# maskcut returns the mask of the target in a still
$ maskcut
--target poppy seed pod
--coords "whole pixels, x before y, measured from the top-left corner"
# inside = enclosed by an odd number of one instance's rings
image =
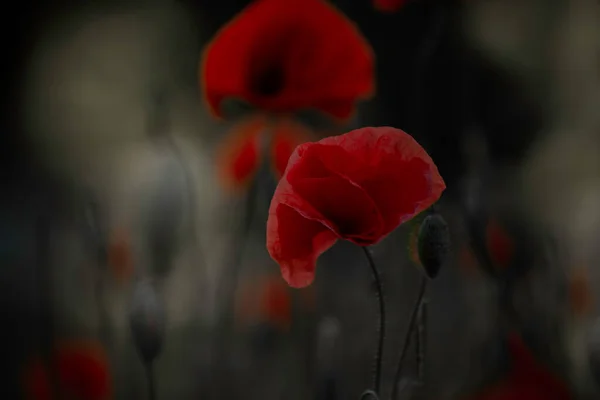
[[[447,223],[441,215],[434,213],[426,217],[421,224],[418,235],[418,253],[420,262],[427,276],[432,279],[436,277],[445,261],[449,252],[450,242],[449,231]]]
[[[164,306],[155,289],[149,281],[140,281],[135,284],[130,312],[130,325],[133,339],[136,347],[144,363],[151,363],[160,353],[164,339],[165,323],[165,313]]]

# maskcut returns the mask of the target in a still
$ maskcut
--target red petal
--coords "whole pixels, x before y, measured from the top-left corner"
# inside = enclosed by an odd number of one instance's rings
[[[411,136],[398,129],[387,127],[357,129],[343,135],[323,139],[319,143],[330,148],[322,151],[321,159],[328,167],[346,177],[366,191],[376,204],[385,224],[380,240],[402,223],[407,221],[429,207],[438,200],[445,188],[445,184],[430,156]],[[347,154],[346,159],[341,159],[330,154],[335,146],[345,150]]]
[[[26,399],[37,400],[51,400],[51,393],[50,384],[44,366],[41,361],[42,360],[36,359],[26,372],[25,379],[25,388],[27,395]]]
[[[69,343],[59,348],[58,357],[58,368],[60,372],[62,384],[65,390],[81,398],[93,400],[99,400],[108,398],[111,394],[110,379],[107,367],[107,360],[102,348],[99,344],[93,342],[89,343]]]
[[[472,400],[570,400],[571,397],[565,385],[539,364],[537,362],[519,335],[513,332],[509,337],[509,349],[512,359],[512,367],[509,375],[501,384],[494,387],[477,396],[473,397]]]
[[[314,108],[338,118],[348,119],[354,110],[356,101],[370,96],[374,89],[374,60],[371,48],[349,20],[324,0],[257,0],[249,6],[220,31],[206,50],[202,62],[201,80],[207,102],[216,116],[221,116],[220,104],[223,100],[230,97],[242,98],[255,106],[271,112],[291,112],[308,108]]]
[[[283,178],[278,185],[270,206],[267,224],[267,249],[272,258],[279,264],[283,277],[290,286],[300,288],[310,285],[314,278],[317,258],[337,241],[336,235],[320,221],[324,219],[321,215],[302,199],[295,194],[287,181]]]
[[[235,126],[231,131],[228,138],[223,142],[217,156],[217,160],[220,180],[228,189],[239,189],[244,188],[252,179],[257,170],[260,163],[260,158],[257,140],[258,136],[262,133],[265,128],[265,119],[258,117],[253,119],[245,121]]]
[[[68,394],[79,398],[93,400],[102,400],[110,398],[111,394],[110,376],[107,367],[108,363],[102,347],[97,342],[65,342],[58,347],[55,357],[55,367],[60,383],[60,390],[64,395]],[[52,398],[50,384],[47,371],[40,359],[36,359],[27,373],[26,379],[28,395],[34,400],[48,400]]]
[[[392,13],[397,11],[402,8],[405,4],[407,0],[374,0],[374,5],[376,9],[382,12]]]
[[[343,163],[351,159],[343,149],[332,147],[327,148],[318,144],[311,144],[298,151],[299,157],[297,162],[290,165],[287,175],[287,179],[296,194],[324,216],[321,221],[324,225],[328,226],[340,237],[360,245],[368,245],[372,244],[380,239],[384,223],[376,205],[365,190],[331,168],[326,167],[322,161],[325,157],[330,164]],[[327,150],[327,155],[322,153]]]
[[[297,146],[311,139],[309,131],[299,124],[287,119],[280,122],[275,128],[275,133],[273,138],[272,151],[273,168],[278,179],[282,176],[286,168],[291,155]]]
[[[284,328],[288,328],[291,321],[291,301],[290,296],[284,282],[278,276],[277,278],[268,280],[265,286],[265,290],[263,302],[264,312],[268,318],[268,319]]]

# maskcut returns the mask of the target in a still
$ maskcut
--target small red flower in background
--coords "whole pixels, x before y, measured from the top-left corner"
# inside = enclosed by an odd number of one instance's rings
[[[508,268],[513,259],[515,248],[514,242],[506,230],[500,225],[496,219],[491,219],[486,227],[486,244],[491,260],[496,268],[503,270]]]
[[[121,283],[126,282],[133,276],[134,267],[133,252],[130,237],[126,230],[121,228],[114,231],[110,239],[108,249],[108,264],[115,278]]]
[[[571,310],[574,315],[579,317],[587,315],[593,311],[594,307],[594,298],[593,293],[591,290],[587,271],[587,267],[579,267],[574,269],[569,278],[568,287],[568,293],[569,303]]]
[[[569,400],[571,397],[565,384],[556,377],[540,364],[536,360],[521,338],[518,334],[513,333],[509,337],[509,350],[512,360],[512,367],[509,375],[503,382],[481,394],[472,398],[472,400]]]
[[[432,160],[422,147],[409,135],[398,129],[382,127],[358,129],[340,136],[329,137],[315,143],[306,143],[297,147],[290,159],[287,169],[279,183],[271,203],[267,225],[267,248],[272,258],[280,265],[283,277],[291,287],[303,287],[309,285],[314,278],[317,257],[328,249],[339,239],[344,239],[361,246],[371,245],[380,241],[398,226],[432,205],[438,199],[445,188],[445,184]]]
[[[261,153],[260,141],[265,139],[267,129],[272,135],[268,155],[272,162],[272,170],[277,179],[281,177],[291,154],[297,145],[305,142],[311,138],[311,133],[302,125],[286,118],[282,118],[271,122],[264,116],[258,116],[244,121],[236,125],[227,139],[223,142],[217,157],[218,169],[221,181],[230,189],[237,189],[244,188],[251,182],[259,168],[261,161],[265,155]]]
[[[373,0],[374,5],[377,10],[388,13],[393,13],[399,10],[406,4],[407,0]]]
[[[210,109],[219,117],[223,117],[222,102],[232,98],[241,99],[264,112],[281,113],[291,113],[304,109],[315,109],[339,119],[349,118],[354,111],[356,101],[370,96],[374,89],[374,60],[372,50],[351,21],[323,0],[258,0],[251,4],[220,31],[205,51],[201,65],[201,78],[202,88]]]
[[[107,400],[111,398],[112,391],[107,359],[102,346],[95,342],[67,342],[58,346],[54,356],[53,370],[59,382],[58,387],[61,397],[86,400]],[[49,400],[53,399],[52,393],[51,374],[46,368],[41,359],[37,357],[26,371],[25,380],[27,398],[33,400]]]
[[[245,323],[251,323],[257,321],[266,321],[286,331],[290,327],[292,318],[292,306],[291,297],[287,286],[283,280],[278,276],[271,276],[266,278],[262,278],[257,282],[253,280],[247,286],[242,288],[241,295],[238,299],[238,319]]]

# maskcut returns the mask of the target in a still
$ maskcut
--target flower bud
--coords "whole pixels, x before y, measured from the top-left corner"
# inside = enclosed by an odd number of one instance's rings
[[[450,241],[448,225],[441,215],[434,213],[425,217],[419,229],[417,247],[420,264],[428,277],[433,279],[437,276],[442,266],[446,261],[450,246]]]
[[[130,312],[130,325],[133,339],[136,347],[144,363],[150,363],[158,356],[161,350],[164,339],[165,323],[165,313],[164,306],[155,289],[152,285],[150,281],[145,280],[135,283]]]

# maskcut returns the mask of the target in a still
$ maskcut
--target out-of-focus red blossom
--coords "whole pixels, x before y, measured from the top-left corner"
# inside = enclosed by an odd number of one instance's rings
[[[497,269],[505,269],[509,267],[513,259],[514,251],[515,246],[511,237],[503,227],[498,223],[496,219],[491,219],[486,227],[486,245],[492,261]]]
[[[289,328],[291,324],[292,312],[292,308],[291,297],[286,284],[279,276],[274,277],[262,278],[242,288],[240,292],[241,295],[238,300],[237,317],[241,322],[248,323],[252,323],[256,321],[266,321],[284,330]]]
[[[348,119],[354,111],[356,101],[370,96],[374,89],[374,58],[372,50],[353,23],[327,2],[322,0],[257,0],[252,3],[221,30],[207,47],[201,63],[201,85],[210,108],[218,118],[223,116],[221,107],[223,100],[230,98],[243,99],[262,111],[278,113],[291,113],[304,109],[316,109],[331,116],[341,119]]]
[[[591,290],[586,266],[576,268],[572,273],[569,279],[568,292],[569,300],[569,304],[572,312],[575,316],[579,317],[587,315],[594,310],[594,301],[593,294]]]
[[[287,287],[280,277],[269,279],[266,283],[262,301],[262,312],[267,316],[268,320],[285,329],[289,328],[291,321],[291,302],[290,295]]]
[[[481,394],[470,398],[470,400],[570,400],[571,396],[565,384],[558,378],[536,361],[534,357],[526,346],[519,334],[514,333],[509,336],[509,350],[512,360],[512,366],[509,375],[504,381]]]
[[[383,12],[389,13],[393,13],[399,10],[406,4],[407,0],[373,0],[374,5],[377,10]]]
[[[67,342],[58,346],[55,352],[52,368],[58,380],[58,388],[63,398],[89,400],[109,400],[112,396],[112,391],[107,359],[101,344],[94,342]],[[26,398],[33,400],[53,400],[53,394],[51,382],[51,375],[40,358],[36,358],[26,371],[25,380]]]
[[[380,241],[398,226],[432,205],[438,199],[445,188],[445,184],[432,160],[422,147],[409,135],[398,129],[387,127],[358,129],[340,136],[329,137],[315,143],[306,143],[297,147],[290,159],[286,170],[278,185],[271,203],[267,225],[267,248],[272,258],[280,265],[283,277],[292,287],[304,287],[313,282],[317,258],[340,238],[362,246],[372,245]]]
[[[305,127],[289,118],[280,118],[274,121],[270,121],[264,116],[258,115],[234,126],[228,138],[222,143],[217,156],[217,161],[220,181],[228,188],[234,190],[246,188],[255,175],[265,154],[261,154],[260,141],[264,139],[267,129],[272,135],[272,139],[268,150],[273,172],[277,179],[281,177],[291,154],[297,145],[305,142],[311,138],[311,134]]]

